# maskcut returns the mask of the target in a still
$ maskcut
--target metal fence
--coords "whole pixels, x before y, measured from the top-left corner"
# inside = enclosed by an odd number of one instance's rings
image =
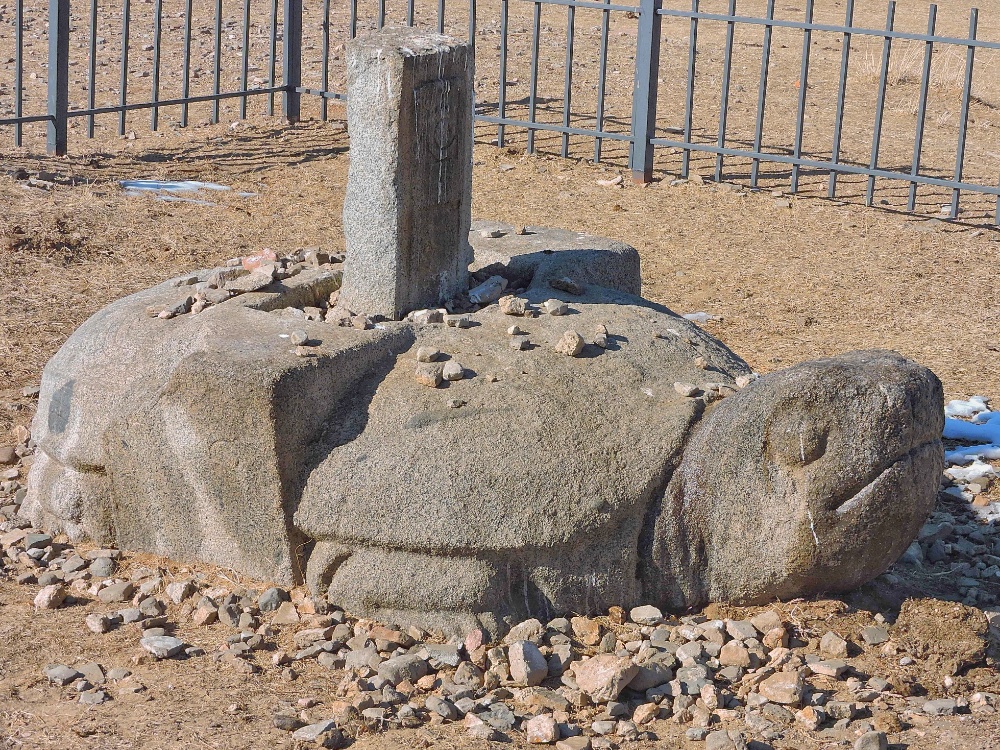
[[[753,187],[784,185],[797,194],[806,179],[832,197],[855,195],[871,206],[878,194],[915,212],[937,201],[940,214],[958,218],[963,192],[991,201],[988,213],[1000,224],[1000,88],[996,83],[999,42],[980,39],[978,10],[968,16],[968,31],[941,30],[936,6],[930,5],[925,31],[900,29],[896,3],[889,2],[883,27],[857,20],[854,0],[842,10],[807,0],[801,18],[776,17],[774,0],[701,0],[681,8],[669,0],[640,0],[636,6],[597,0],[469,0],[447,7],[444,0],[351,0],[343,6],[323,0],[304,6],[300,0],[125,0],[113,6],[102,0],[0,0],[0,126],[12,129],[14,146],[22,146],[30,128],[44,128],[48,152],[65,155],[72,130],[93,138],[110,118],[122,136],[137,111],[147,110],[151,129],[163,128],[162,112],[170,112],[170,126],[187,127],[194,107],[207,108],[209,123],[257,112],[275,115],[277,99],[285,120],[299,121],[306,101],[323,120],[330,116],[329,105],[346,99],[342,43],[364,29],[404,23],[468,37],[477,47],[477,123],[495,130],[495,143],[596,160],[622,159],[637,182],[649,182],[658,170],[690,178],[695,163],[716,181],[743,180]]]

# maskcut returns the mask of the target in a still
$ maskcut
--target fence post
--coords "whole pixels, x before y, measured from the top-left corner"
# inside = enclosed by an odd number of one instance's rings
[[[300,121],[301,93],[297,90],[301,85],[302,39],[302,0],[284,0],[283,41],[283,115],[288,123],[292,124]]]
[[[48,74],[48,104],[47,113],[49,117],[47,132],[47,152],[57,156],[63,156],[67,153],[68,105],[68,91],[69,77],[68,72],[70,13],[70,0],[49,0],[49,51]]]
[[[632,119],[632,141],[629,162],[634,182],[641,184],[648,183],[652,180],[654,148],[648,141],[655,136],[661,32],[661,16],[657,13],[662,0],[640,0],[640,12],[638,24]]]

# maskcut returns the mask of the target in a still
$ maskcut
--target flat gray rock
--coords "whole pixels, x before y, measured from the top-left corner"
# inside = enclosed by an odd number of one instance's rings
[[[141,639],[140,644],[143,648],[158,659],[165,659],[170,658],[182,652],[186,646],[185,642],[180,639],[171,636],[159,635],[157,636],[148,636]]]
[[[294,740],[302,742],[314,742],[318,740],[323,736],[340,732],[337,728],[335,720],[325,720],[302,727],[293,732],[292,737]]]
[[[80,672],[68,666],[60,664],[52,664],[45,667],[44,673],[47,679],[52,683],[61,686],[67,685],[82,676]]]
[[[430,670],[427,660],[415,655],[403,655],[385,660],[379,665],[377,670],[379,677],[395,685],[405,681],[415,682],[422,677],[428,674]]]
[[[935,699],[924,703],[922,709],[925,714],[932,716],[945,716],[957,713],[958,707],[957,701],[953,699]]]

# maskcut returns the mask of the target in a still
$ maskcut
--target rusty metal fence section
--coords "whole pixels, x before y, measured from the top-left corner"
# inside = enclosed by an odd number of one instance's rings
[[[497,146],[522,145],[527,150],[626,164],[636,182],[650,182],[658,171],[690,178],[693,163],[709,167],[707,179],[801,192],[803,179],[823,178],[825,195],[856,197],[872,206],[878,193],[917,212],[921,188],[949,198],[941,213],[958,219],[963,192],[995,200],[992,219],[1000,224],[1000,146],[970,150],[970,110],[1000,108],[976,92],[998,90],[1000,42],[980,39],[978,10],[969,13],[967,31],[942,33],[936,6],[930,5],[925,32],[898,28],[896,2],[889,2],[882,28],[856,21],[856,0],[847,0],[842,21],[829,19],[831,8],[805,0],[801,18],[777,17],[774,0],[713,0],[638,0],[636,5],[610,0],[371,0],[313,0],[91,0],[0,0],[0,134],[10,129],[14,146],[24,146],[27,129],[44,127],[47,151],[65,155],[71,137],[92,137],[102,127],[124,135],[143,110],[151,128],[188,126],[195,111],[208,124],[259,113],[301,120],[304,103],[323,121],[347,98],[342,46],[362,30],[403,23],[468,38],[476,48],[478,130],[493,129]],[[949,87],[945,113],[932,116],[930,103],[940,92],[943,65]],[[901,89],[910,99],[899,113]]]

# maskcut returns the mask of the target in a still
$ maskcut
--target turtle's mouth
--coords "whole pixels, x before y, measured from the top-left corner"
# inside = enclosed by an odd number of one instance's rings
[[[920,460],[920,455],[941,441],[932,439],[914,446],[907,452],[888,464],[877,467],[851,484],[831,499],[828,507],[833,507],[836,517],[842,517],[865,505],[867,500],[875,496],[882,487],[888,484],[898,482],[900,474],[913,470],[914,463]]]

